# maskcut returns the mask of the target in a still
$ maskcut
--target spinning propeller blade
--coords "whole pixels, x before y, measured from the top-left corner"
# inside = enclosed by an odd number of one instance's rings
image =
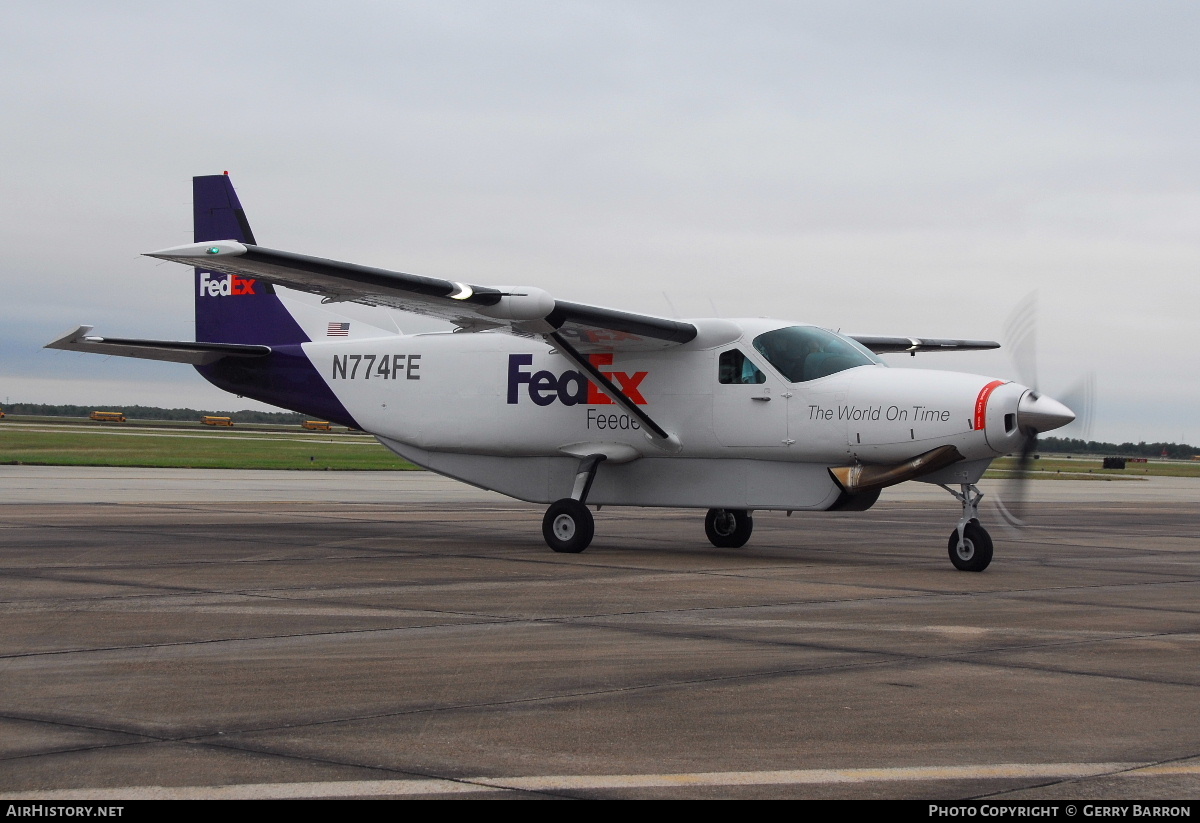
[[[1036,394],[1038,390],[1037,349],[1037,291],[1024,297],[1013,310],[1006,322],[1004,332],[1005,346],[1013,363],[1018,379],[1022,384],[1031,388]]]
[[[1017,425],[1024,438],[1012,476],[1004,485],[1002,491],[993,497],[1003,521],[1018,530],[1027,526],[1029,483],[1037,450],[1039,432],[1054,430],[1078,421],[1084,431],[1083,440],[1089,438],[1095,391],[1094,374],[1085,374],[1067,396],[1072,398],[1068,405],[1041,394],[1038,383],[1037,314],[1037,292],[1032,292],[1014,308],[1005,326],[1007,345],[1020,381],[1031,390],[1018,402]]]
[[[1013,475],[1004,483],[1003,492],[995,495],[996,505],[1005,523],[1018,530],[1027,527],[1028,483],[1037,446],[1037,431],[1032,429],[1024,441]]]
[[[1071,434],[1085,441],[1090,441],[1092,436],[1092,422],[1095,404],[1096,387],[1094,373],[1089,372],[1061,396],[1062,400],[1076,415],[1076,419],[1064,434]]]

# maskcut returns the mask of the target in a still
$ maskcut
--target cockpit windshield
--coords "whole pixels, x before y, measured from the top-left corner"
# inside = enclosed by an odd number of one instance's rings
[[[883,363],[878,357],[855,341],[839,336],[827,330],[811,326],[794,326],[764,333],[754,339],[753,345],[788,381],[795,383],[809,381],[859,366]]]

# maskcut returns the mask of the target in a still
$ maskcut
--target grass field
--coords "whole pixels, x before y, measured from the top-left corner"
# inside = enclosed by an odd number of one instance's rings
[[[410,470],[416,467],[391,453],[369,436],[340,429],[335,433],[307,432],[296,426],[261,426],[220,429],[184,422],[131,421],[127,424],[98,424],[83,420],[64,423],[62,418],[23,418],[15,424],[11,419],[0,421],[0,464],[205,468],[324,470]],[[1200,477],[1200,462],[1160,461],[1127,464],[1126,470],[1103,469],[1101,458],[1046,455],[1033,462],[1033,479],[1136,479],[1152,476]],[[1012,476],[1017,460],[1011,457],[997,459],[984,477],[1003,478]]]
[[[1102,458],[1082,456],[1071,457],[1052,455],[1043,457],[1033,462],[1031,477],[1037,479],[1134,479],[1151,476],[1200,477],[1200,461],[1187,462],[1181,461],[1155,461],[1144,463],[1127,463],[1127,469],[1103,469]],[[1017,464],[1017,457],[1007,457],[996,460],[985,476],[999,478],[1010,477]]]
[[[31,428],[0,425],[0,463],[7,464],[244,469],[343,470],[410,470],[416,467],[394,455],[369,436],[320,433],[305,434],[297,429],[279,433],[263,432],[211,431],[181,432],[173,430],[154,431],[107,428],[81,429],[67,426],[56,429]]]
[[[110,423],[94,421],[84,417],[71,417],[40,415],[10,415],[0,423],[35,424],[57,427],[65,426],[80,427],[85,430],[108,429],[116,431],[128,429],[161,429],[165,428],[180,429],[208,432],[258,432],[262,431],[288,433],[307,432],[299,424],[255,423],[238,423],[232,428],[210,426],[201,423],[199,419],[189,420],[151,420],[131,418],[121,423]],[[346,433],[346,428],[335,424],[333,428],[335,432]]]

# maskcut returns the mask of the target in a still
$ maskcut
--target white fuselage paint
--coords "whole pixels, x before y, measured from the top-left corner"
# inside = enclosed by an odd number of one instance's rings
[[[1020,434],[1004,430],[1004,415],[1013,414],[1025,388],[1008,382],[993,389],[985,403],[986,431],[978,429],[976,405],[992,378],[959,373],[862,366],[807,382],[789,384],[749,343],[759,334],[790,324],[766,320],[738,321],[742,336],[717,345],[703,335],[691,343],[662,351],[593,355],[593,361],[655,421],[682,442],[682,449],[672,455],[655,445],[632,417],[590,385],[569,359],[542,341],[495,333],[442,333],[305,343],[305,352],[335,394],[361,426],[399,454],[435,471],[525,500],[547,502],[569,495],[581,454],[608,453],[587,502],[601,504],[797,509],[827,509],[841,493],[826,469],[831,466],[898,463],[943,445],[954,445],[967,461],[931,477],[942,482],[974,482],[992,458],[1019,448]],[[718,383],[718,355],[738,347],[767,376],[764,384],[734,385]]]

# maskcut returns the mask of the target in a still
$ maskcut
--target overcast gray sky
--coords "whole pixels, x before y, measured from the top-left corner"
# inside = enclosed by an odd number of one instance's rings
[[[858,332],[1002,339],[1005,318],[1028,291],[1040,292],[1041,389],[1060,394],[1090,370],[1098,385],[1094,438],[1200,442],[1197,328],[1200,307],[1200,5],[1193,2],[438,2],[396,3],[7,3],[0,33],[0,241],[0,400],[241,408],[248,404],[210,387],[188,367],[42,350],[40,346],[82,322],[112,336],[192,338],[191,270],[138,254],[191,240],[190,177],[230,170],[260,244],[456,280],[541,286],[557,297],[670,316],[774,316]],[[890,358],[893,363],[1016,377],[1004,353]]]

